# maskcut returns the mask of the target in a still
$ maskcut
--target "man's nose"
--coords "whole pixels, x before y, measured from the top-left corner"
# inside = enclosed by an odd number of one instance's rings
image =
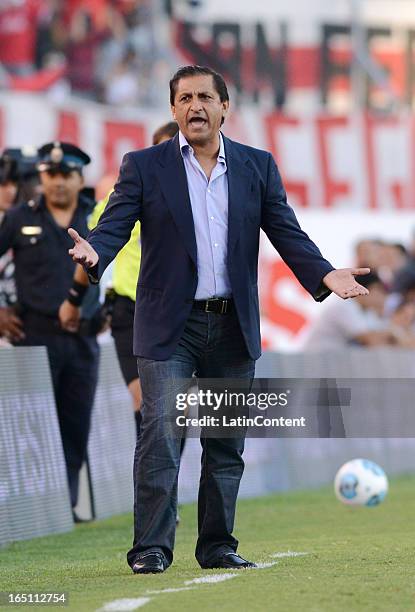
[[[193,96],[191,103],[191,110],[195,112],[202,110],[203,106],[201,100],[197,97],[199,96]]]

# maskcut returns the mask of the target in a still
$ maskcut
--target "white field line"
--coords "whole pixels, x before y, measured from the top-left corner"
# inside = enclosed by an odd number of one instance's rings
[[[269,555],[273,558],[279,558],[294,557],[305,556],[311,553],[306,552],[300,552],[289,551],[285,552],[280,552]]]
[[[150,590],[146,591],[145,595],[151,595],[167,593],[172,593],[176,592],[194,590],[195,587],[187,586],[185,587],[172,588],[168,588],[157,590]]]
[[[264,562],[260,563],[259,561],[256,565],[258,567],[248,568],[246,569],[250,570],[265,569],[273,566],[277,564],[277,561],[273,561],[275,562]]]
[[[134,611],[148,603],[151,599],[147,597],[141,597],[139,598],[127,598],[115,600],[107,603],[96,612],[123,612]]]
[[[222,582],[239,576],[244,574],[244,570],[239,570],[236,572],[230,568],[233,573],[221,574],[215,574],[198,577],[184,582],[185,587],[169,588],[158,590],[150,590],[145,593],[151,595],[184,591],[193,590],[191,585],[206,584],[213,584]],[[126,612],[135,610],[143,606],[151,600],[148,596],[134,599],[121,599],[106,603],[105,605],[96,612]],[[307,555],[310,553],[302,552],[286,551],[288,552],[281,552],[270,555],[273,558],[277,558],[294,557]],[[265,569],[276,565],[277,561],[272,562],[258,562],[256,568],[247,568],[248,570],[253,569]]]
[[[232,573],[234,574],[216,574],[205,576],[195,578],[191,580],[185,581],[185,585],[197,584],[214,583],[218,583],[236,577],[241,574]]]

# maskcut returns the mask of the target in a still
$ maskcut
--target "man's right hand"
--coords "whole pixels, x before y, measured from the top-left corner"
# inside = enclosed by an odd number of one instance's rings
[[[78,263],[88,268],[92,268],[98,263],[99,257],[97,253],[89,243],[79,235],[77,231],[72,228],[68,228],[68,233],[75,243],[73,248],[69,249],[68,253],[76,263]]]
[[[61,305],[59,309],[59,317],[60,323],[62,328],[67,331],[72,333],[76,333],[79,329],[80,319],[81,315],[81,311],[80,307],[75,306],[66,299]]]
[[[0,308],[0,336],[4,335],[4,336],[12,341],[17,341],[22,340],[25,336],[23,329],[23,324],[21,320],[14,312],[11,308]]]

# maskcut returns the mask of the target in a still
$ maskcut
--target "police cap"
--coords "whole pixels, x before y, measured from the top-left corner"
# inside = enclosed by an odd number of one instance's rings
[[[56,141],[52,143],[47,143],[38,150],[39,160],[37,167],[40,172],[45,171],[60,171],[64,173],[68,173],[74,170],[81,172],[84,166],[90,163],[91,159],[88,155],[75,145],[68,143]]]
[[[37,168],[38,156],[36,147],[29,145],[25,145],[20,148],[6,148],[0,158],[0,182],[4,182],[8,181],[14,182],[23,181],[37,175]]]

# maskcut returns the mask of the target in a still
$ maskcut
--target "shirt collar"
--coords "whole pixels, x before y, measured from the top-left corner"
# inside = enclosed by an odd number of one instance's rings
[[[179,141],[180,149],[182,158],[188,149],[193,153],[193,149],[181,131],[179,131]],[[225,162],[226,160],[225,150],[223,137],[221,132],[219,132],[220,146],[217,160],[220,161]]]

